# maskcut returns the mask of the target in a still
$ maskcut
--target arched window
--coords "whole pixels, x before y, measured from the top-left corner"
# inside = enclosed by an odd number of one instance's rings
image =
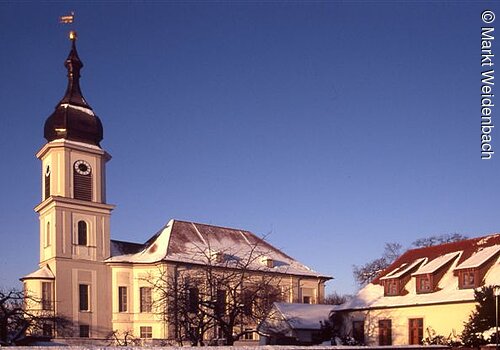
[[[47,222],[46,227],[46,246],[50,246],[51,242],[50,229],[50,222]]]
[[[87,238],[87,223],[84,221],[82,220],[78,222],[78,245],[82,245],[86,246],[88,241]]]
[[[47,199],[50,195],[50,178],[51,172],[50,167],[48,164],[45,171],[44,188],[44,199]]]
[[[92,169],[89,163],[83,160],[79,160],[74,163],[73,179],[74,193],[74,198],[79,200],[92,201]]]

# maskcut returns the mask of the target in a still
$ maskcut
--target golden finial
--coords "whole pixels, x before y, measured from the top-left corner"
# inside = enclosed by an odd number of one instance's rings
[[[72,24],[74,21],[75,14],[73,10],[69,15],[60,16],[59,21],[63,24]],[[71,30],[69,33],[69,39],[74,42],[77,38],[77,35],[75,31]]]

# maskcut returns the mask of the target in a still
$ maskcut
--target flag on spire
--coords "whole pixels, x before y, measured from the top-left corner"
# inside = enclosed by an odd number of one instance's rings
[[[70,15],[60,16],[60,23],[66,24],[70,24],[73,23],[74,19],[74,12],[72,11]]]

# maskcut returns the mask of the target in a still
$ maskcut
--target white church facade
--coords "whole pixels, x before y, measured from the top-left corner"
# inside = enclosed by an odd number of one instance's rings
[[[196,253],[209,251],[221,253],[233,248],[232,256],[239,259],[258,248],[260,256],[265,258],[248,265],[257,274],[279,276],[279,286],[283,292],[282,302],[321,303],[324,297],[324,285],[331,277],[315,272],[248,231],[177,220],[171,220],[156,234],[143,244],[111,240],[110,218],[114,205],[108,204],[106,196],[106,164],[112,158],[100,145],[103,138],[103,127],[101,121],[84,98],[79,86],[80,70],[83,65],[77,54],[75,39],[73,39],[71,51],[65,63],[68,73],[68,85],[65,95],[45,122],[44,136],[47,141],[36,155],[41,163],[41,179],[42,199],[35,209],[39,216],[40,261],[38,270],[22,278],[26,292],[34,296],[38,301],[28,307],[52,312],[71,320],[74,338],[104,339],[113,331],[129,332],[139,339],[172,339],[173,333],[170,322],[150,308],[156,295],[147,279],[161,271],[171,274],[203,266],[206,262]],[[48,325],[45,332],[54,334],[57,330]],[[228,266],[217,259],[222,269]]]

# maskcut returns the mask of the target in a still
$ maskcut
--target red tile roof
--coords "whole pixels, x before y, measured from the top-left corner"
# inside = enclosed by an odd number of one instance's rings
[[[378,284],[381,277],[385,276],[398,267],[405,263],[409,264],[420,258],[426,258],[430,261],[436,258],[449,253],[463,251],[459,259],[458,264],[462,263],[481,248],[500,244],[500,234],[494,234],[486,236],[480,237],[433,246],[413,249],[407,251],[397,259],[374,279],[371,283]]]

